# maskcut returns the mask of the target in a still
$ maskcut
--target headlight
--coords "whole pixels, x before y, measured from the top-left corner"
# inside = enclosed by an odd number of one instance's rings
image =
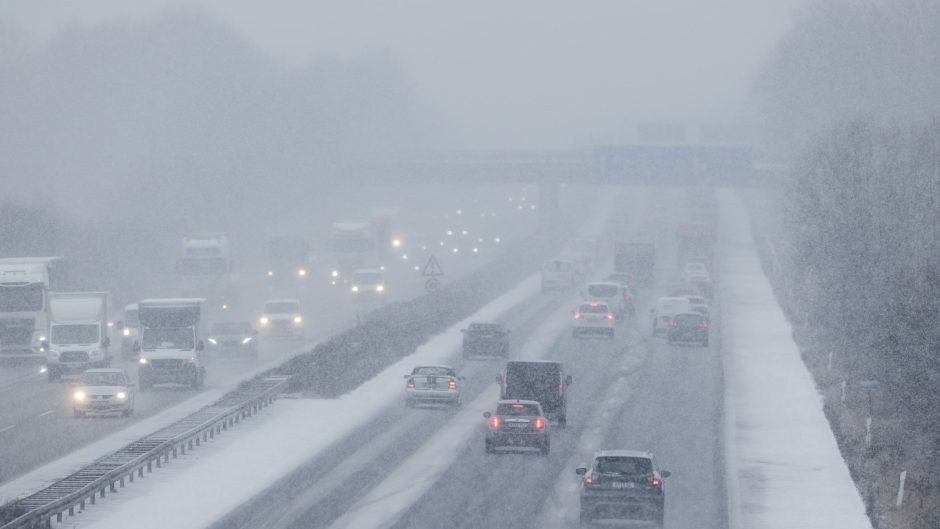
[[[299,324],[303,321],[301,316],[296,316],[292,319],[295,324]]]
[[[392,246],[395,248],[397,248],[401,246],[401,244],[402,244],[400,239],[396,239],[392,241]]]
[[[114,322],[112,321],[108,321],[107,323],[107,327],[109,327],[109,328],[114,326]]]
[[[124,328],[122,332],[123,336],[130,336],[130,329],[126,328]]]
[[[379,285],[376,287],[376,291],[379,292],[384,292],[385,288],[384,285]]]
[[[355,286],[352,286],[351,291],[355,293],[359,292],[359,287],[357,285],[353,285]]]
[[[274,275],[274,272],[270,270],[267,273],[268,276],[271,277]]]
[[[84,400],[86,396],[84,392],[82,391],[76,391],[73,396],[76,401],[80,401]]]
[[[147,364],[148,362],[147,358],[141,357],[139,359],[139,363],[142,364]]]
[[[210,337],[209,339],[208,337],[208,342],[213,345],[218,345],[216,340],[215,339]]]
[[[306,276],[307,272],[305,269],[299,269],[297,273],[298,273],[298,276],[302,277]]]
[[[116,396],[117,399],[126,399],[127,396],[125,392],[122,391],[117,393]]]
[[[269,318],[265,316],[260,317],[260,321],[261,325],[267,325],[269,322]]]
[[[333,270],[331,273],[331,275],[333,278],[337,278],[339,276],[339,272],[337,270]]]
[[[252,341],[252,337],[247,337],[242,340],[242,344],[247,344]]]
[[[47,337],[43,335],[44,336],[40,336],[39,339],[40,342],[48,340],[47,339]]]

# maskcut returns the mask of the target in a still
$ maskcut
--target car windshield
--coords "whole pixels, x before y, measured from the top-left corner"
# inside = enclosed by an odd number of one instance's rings
[[[123,386],[127,383],[123,373],[117,372],[86,372],[82,374],[81,381],[82,384],[88,386]]]
[[[379,273],[356,273],[353,277],[353,282],[359,284],[379,284],[383,282],[383,275]]]
[[[579,308],[578,312],[585,314],[605,314],[609,312],[609,307],[605,304],[598,303],[596,304],[582,304]]]
[[[139,313],[137,309],[133,310],[125,310],[124,315],[124,320],[125,326],[134,328],[139,327]]]
[[[414,368],[412,375],[450,376],[455,376],[454,370],[451,368],[440,366],[423,366]]]
[[[83,324],[79,325],[53,325],[51,328],[50,339],[50,343],[54,345],[67,345],[90,344],[97,343],[99,339],[99,326],[96,324]]]
[[[686,297],[692,305],[705,305],[706,303],[705,299],[701,297],[693,296]]]
[[[548,389],[556,391],[559,383],[561,382],[560,365],[553,363],[531,362],[514,362],[507,365],[507,372],[506,383],[513,398],[531,398],[526,395],[533,395]]]
[[[599,473],[606,474],[613,474],[631,476],[637,476],[648,475],[652,473],[653,469],[651,460],[647,458],[641,457],[605,456],[596,458],[594,465],[594,470]]]
[[[223,335],[230,334],[247,334],[251,332],[251,325],[246,322],[220,322],[214,324],[211,330],[212,334]]]
[[[539,407],[533,404],[517,403],[500,403],[497,407],[496,414],[500,416],[540,416]]]
[[[599,284],[589,285],[587,291],[590,296],[600,298],[608,298],[616,296],[619,291],[619,286],[615,285]]]
[[[10,286],[6,285],[0,286],[0,312],[15,312],[38,311],[43,310],[43,295],[44,287],[40,282],[22,286]]]
[[[269,302],[265,304],[264,311],[267,314],[295,314],[300,312],[298,303],[294,302]]]
[[[169,328],[145,328],[143,333],[141,349],[146,350],[167,349],[190,350],[194,349],[195,343],[195,338],[194,329],[190,327],[173,327]]]
[[[187,258],[180,260],[179,272],[184,275],[207,275],[211,276],[216,275],[220,275],[226,273],[228,269],[226,259],[215,257],[205,257],[203,258]]]

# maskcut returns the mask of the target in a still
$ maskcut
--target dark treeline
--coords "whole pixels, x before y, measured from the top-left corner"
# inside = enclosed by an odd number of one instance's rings
[[[66,214],[71,207],[86,213],[106,208],[122,219],[136,217],[180,232],[201,220],[275,208],[311,206],[324,179],[336,177],[310,168],[351,153],[425,148],[441,135],[433,115],[413,93],[406,76],[393,58],[380,55],[341,60],[325,57],[293,70],[258,51],[233,30],[199,13],[176,12],[146,21],[68,30],[41,47],[10,35],[0,41],[0,116],[0,178],[16,199],[49,201]],[[187,227],[177,225],[185,217]]]
[[[925,469],[940,467],[940,326],[935,324],[940,305],[940,90],[940,3],[926,0],[815,1],[803,10],[761,76],[756,90],[766,125],[764,138],[789,162],[791,178],[781,188],[784,216],[782,240],[777,241],[791,303],[789,309],[799,328],[810,330],[804,354],[821,356],[812,361],[825,366],[824,354],[835,352],[837,377],[847,381],[850,393],[864,380],[880,380],[876,424],[890,422],[891,430],[877,435],[873,448],[867,449],[857,431],[868,412],[827,404],[836,434],[878,527],[936,527],[940,509],[935,489],[912,490],[914,501],[902,511],[892,508],[900,470],[909,470],[923,477]],[[817,373],[823,390],[842,382]]]

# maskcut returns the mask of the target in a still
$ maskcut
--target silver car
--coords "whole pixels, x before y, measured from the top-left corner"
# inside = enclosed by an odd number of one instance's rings
[[[531,400],[499,400],[494,413],[486,412],[482,415],[487,419],[486,428],[485,447],[486,453],[492,453],[499,448],[536,448],[543,455],[548,455],[550,448],[549,423],[539,403]]]
[[[414,368],[411,374],[403,375],[406,380],[406,405],[411,406],[421,403],[431,404],[440,403],[455,406],[459,405],[461,401],[461,383],[465,378],[457,375],[452,367],[440,365],[420,366]]]
[[[80,383],[72,390],[73,413],[76,418],[84,417],[89,414],[106,414],[119,413],[125,416],[133,415],[135,400],[134,386],[127,373],[122,369],[108,368],[86,370],[81,376]]]

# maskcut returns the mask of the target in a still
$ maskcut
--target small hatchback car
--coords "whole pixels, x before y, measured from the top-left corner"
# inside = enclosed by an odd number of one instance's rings
[[[134,385],[127,374],[123,369],[112,368],[89,369],[81,375],[79,384],[73,389],[72,398],[74,417],[79,418],[91,414],[106,414],[119,413],[125,416],[133,415],[135,400]]]
[[[596,520],[623,520],[652,522],[656,527],[663,527],[665,501],[664,478],[670,477],[670,472],[665,470],[657,470],[654,462],[653,455],[647,452],[628,450],[604,450],[595,453],[590,466],[577,468],[576,473],[582,477],[580,492],[580,518],[582,527],[588,526]]]
[[[667,339],[670,344],[681,343],[699,343],[704,347],[708,347],[709,339],[708,321],[706,317],[700,313],[696,312],[687,312],[675,314],[671,321],[667,330]]]
[[[615,336],[615,324],[616,320],[615,316],[606,303],[598,302],[588,302],[580,305],[576,311],[573,311],[572,336],[576,338],[591,334],[605,336],[612,340]]]
[[[486,429],[485,448],[487,453],[494,453],[496,449],[505,447],[524,448],[537,448],[542,455],[548,455],[550,448],[549,423],[538,402],[525,400],[499,400],[494,413],[486,412],[482,415],[487,419]]]

